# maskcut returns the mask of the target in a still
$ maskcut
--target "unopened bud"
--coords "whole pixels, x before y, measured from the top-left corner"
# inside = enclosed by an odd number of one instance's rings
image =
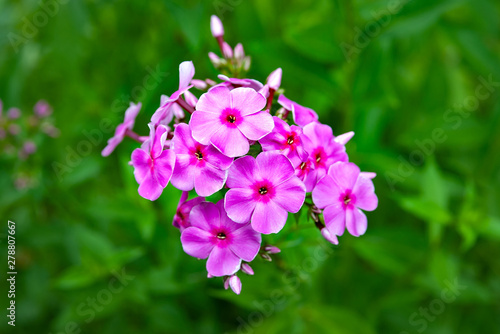
[[[242,272],[243,272],[248,275],[254,275],[254,272],[250,265],[247,263],[243,263],[241,266],[241,268]]]
[[[217,16],[213,15],[212,14],[210,25],[212,34],[215,38],[222,37],[224,34],[224,30],[223,25],[221,21]]]

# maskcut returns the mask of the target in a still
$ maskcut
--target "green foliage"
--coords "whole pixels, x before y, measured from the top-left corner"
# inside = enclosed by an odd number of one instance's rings
[[[0,169],[1,250],[5,252],[6,220],[11,219],[17,223],[17,321],[15,331],[2,320],[1,333],[77,333],[72,324],[83,333],[481,333],[500,333],[500,265],[496,257],[500,252],[500,108],[499,91],[500,71],[500,4],[494,0],[402,1],[265,1],[68,1],[15,50],[11,43],[10,32],[22,37],[25,24],[44,11],[37,0],[0,1],[0,97],[6,105],[28,110],[43,97],[53,106],[55,123],[61,130],[60,138],[45,141],[31,167],[38,184],[34,188],[15,189],[12,170]],[[369,227],[366,235],[356,238],[344,234],[336,247],[325,242],[306,214],[291,216],[282,234],[263,237],[283,250],[270,263],[258,258],[252,264],[256,276],[242,276],[243,288],[240,297],[222,288],[222,279],[206,279],[205,263],[183,253],[178,231],[170,225],[181,193],[170,185],[154,204],[139,197],[129,160],[136,143],[126,140],[108,159],[99,154],[114,130],[100,123],[103,118],[117,125],[129,100],[144,103],[135,128],[139,134],[147,133],[146,123],[158,105],[161,93],[169,94],[178,87],[178,63],[193,59],[199,80],[217,75],[206,55],[218,48],[209,31],[209,17],[218,13],[225,25],[226,39],[232,46],[241,41],[253,61],[249,76],[263,81],[277,66],[283,69],[282,87],[288,97],[319,112],[321,121],[331,125],[336,135],[352,130],[357,133],[348,145],[350,160],[379,175],[374,180],[379,201],[378,209],[368,214]],[[429,321],[419,313],[422,308],[437,310]],[[0,281],[2,307],[6,305],[6,281]],[[91,142],[90,152],[77,152],[84,141]],[[115,277],[124,270],[131,278],[122,282]],[[145,79],[153,77],[155,84],[144,90]],[[54,168],[54,161],[68,167],[58,173]]]

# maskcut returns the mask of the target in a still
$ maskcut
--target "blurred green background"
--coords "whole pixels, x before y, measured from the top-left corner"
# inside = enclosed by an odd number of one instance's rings
[[[0,1],[0,97],[6,107],[17,106],[27,113],[41,97],[53,106],[56,126],[62,131],[59,138],[45,140],[27,169],[39,180],[35,187],[18,191],[13,184],[13,164],[3,161],[0,171],[1,250],[6,253],[7,218],[17,222],[17,322],[14,330],[1,315],[1,333],[268,333],[500,333],[500,96],[500,2],[492,0],[332,1],[239,0],[195,1],[31,1]],[[170,186],[154,204],[139,197],[129,160],[135,144],[128,139],[107,159],[99,154],[113,130],[100,120],[105,119],[117,126],[129,101],[144,103],[134,128],[141,134],[147,133],[146,123],[158,105],[161,93],[171,94],[178,86],[178,63],[193,59],[198,79],[217,76],[206,54],[218,49],[209,29],[210,14],[218,14],[224,23],[228,43],[242,42],[253,63],[249,76],[262,81],[277,67],[283,67],[282,85],[288,97],[317,111],[322,121],[332,126],[336,135],[352,130],[357,134],[347,146],[350,160],[379,175],[374,181],[379,199],[379,209],[367,214],[370,228],[360,239],[344,234],[338,247],[329,244],[303,220],[297,226],[292,217],[281,235],[264,238],[282,249],[271,264],[259,258],[252,263],[256,276],[242,276],[243,290],[240,297],[223,289],[221,279],[206,279],[205,264],[183,253],[177,230],[170,225],[181,192]],[[1,310],[7,308],[6,255],[1,255]],[[55,173],[54,162],[68,167]],[[25,27],[36,22],[34,33]],[[21,38],[12,44],[12,33]]]

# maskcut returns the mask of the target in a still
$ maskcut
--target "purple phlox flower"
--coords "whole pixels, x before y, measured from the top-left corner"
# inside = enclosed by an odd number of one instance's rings
[[[49,116],[52,112],[52,109],[48,103],[44,100],[41,100],[37,102],[34,107],[34,113],[39,117],[45,117]]]
[[[154,125],[149,124],[150,130],[150,139],[144,142],[141,148],[135,149],[132,153],[132,159],[131,163],[134,168],[134,175],[137,181],[140,185],[138,191],[141,196],[152,201],[159,197],[171,178],[175,163],[175,154],[173,150],[163,150],[168,132],[168,128],[161,124],[155,129]]]
[[[190,200],[187,200],[188,196],[188,192],[183,192],[180,199],[176,212],[173,219],[173,226],[180,229],[181,234],[187,227],[192,226],[189,219],[189,215],[193,207],[205,201],[205,197],[196,197]]]
[[[212,88],[206,93],[201,96],[196,106],[196,111],[193,113],[189,123],[192,131],[192,135],[195,140],[204,145],[211,144],[224,154],[230,157],[235,157],[245,155],[249,150],[249,140],[258,140],[271,132],[274,127],[274,123],[271,115],[266,111],[261,111],[267,101],[264,97],[251,88],[237,88],[231,91],[226,86],[217,86]]]
[[[28,156],[36,152],[36,146],[34,142],[32,141],[26,141],[23,145],[23,146],[20,152],[19,151],[19,155],[21,159],[25,159],[29,157]]]
[[[329,167],[336,162],[341,161],[348,162],[348,158],[345,147],[345,143],[355,134],[352,131],[337,137],[334,136],[331,128],[327,125],[314,122],[307,125],[303,128],[303,141],[305,149],[309,154],[309,159],[315,169],[309,171],[311,178],[315,178],[318,182],[327,172]]]
[[[233,162],[233,158],[228,157],[220,152],[211,145],[203,145],[193,139],[190,127],[185,122],[177,125],[174,132],[173,145],[173,150],[176,155],[176,159],[175,166],[171,181],[172,185],[177,188],[184,191],[188,191],[194,188],[197,194],[201,196],[209,196],[222,189],[227,177],[227,170]]]
[[[181,239],[184,251],[191,256],[202,259],[208,258],[206,265],[208,273],[213,276],[227,276],[232,275],[237,272],[240,268],[242,261],[251,262],[259,252],[261,241],[261,235],[252,229],[249,224],[238,224],[231,220],[227,215],[223,205],[223,199],[216,204],[205,202],[198,205],[193,208],[190,214],[191,226],[187,228],[182,232]]]
[[[181,95],[193,87],[190,83],[193,78],[195,73],[195,69],[192,61],[183,61],[179,66],[179,86],[178,90],[174,92],[171,96],[162,102],[163,104],[156,110],[151,119],[151,121],[154,125],[158,125],[163,119],[168,118],[172,119],[170,114],[174,111],[169,107],[181,98]]]
[[[284,108],[288,111],[292,112],[294,122],[299,126],[303,127],[312,122],[318,122],[318,116],[315,111],[309,108],[301,106],[297,103],[292,101],[287,98],[282,94],[278,97],[278,103]]]
[[[254,275],[254,272],[251,266],[247,263],[242,263],[241,267],[241,271],[246,274],[249,275]]]
[[[230,78],[224,75],[220,74],[219,73],[218,78],[223,81],[225,81],[221,84],[227,86],[230,90],[240,87],[246,87],[254,89],[255,91],[259,91],[263,88],[263,84],[256,80],[252,79],[248,79]]]
[[[118,125],[115,131],[114,136],[109,139],[106,146],[101,153],[103,157],[109,156],[114,150],[123,140],[128,130],[132,130],[133,129],[136,117],[140,110],[142,105],[141,103],[135,104],[130,101],[130,105],[125,113],[124,122]]]
[[[288,212],[296,213],[300,210],[305,199],[305,185],[294,175],[294,169],[288,158],[277,152],[261,152],[256,158],[246,156],[235,160],[229,170],[227,185],[230,189],[225,196],[225,207],[230,218],[239,223],[251,222],[253,229],[261,233],[267,234],[279,232],[286,223]]]
[[[344,162],[337,162],[330,167],[327,175],[318,182],[312,193],[313,202],[319,209],[324,209],[323,213],[326,227],[330,234],[330,238],[335,240],[332,235],[341,236],[346,228],[352,236],[359,236],[364,234],[367,228],[367,219],[365,215],[361,210],[372,211],[378,206],[378,199],[374,191],[374,186],[372,180],[361,175],[359,168],[354,163]]]
[[[18,119],[21,115],[21,110],[18,108],[13,107],[9,109],[8,108],[7,114],[7,118],[14,120],[14,119]]]
[[[288,157],[294,166],[307,159],[308,154],[304,149],[301,138],[302,134],[302,128],[294,125],[290,126],[283,120],[275,116],[273,118],[275,127],[272,132],[260,140],[259,141],[262,147],[263,151],[278,151]]]
[[[235,275],[231,275],[233,276],[226,277],[224,282],[224,286],[226,290],[230,287],[232,291],[238,295],[241,293],[242,285],[241,280]]]

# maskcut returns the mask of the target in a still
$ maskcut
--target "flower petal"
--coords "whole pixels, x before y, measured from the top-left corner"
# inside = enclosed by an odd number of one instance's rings
[[[206,231],[210,231],[214,227],[220,226],[220,213],[218,207],[214,203],[208,202],[203,202],[198,205],[193,207],[190,213],[189,217],[192,226],[197,227],[201,229]]]
[[[175,127],[173,141],[173,148],[176,154],[189,154],[191,148],[195,147],[195,142],[193,138],[192,139],[191,129],[188,125],[184,123],[180,123]]]
[[[218,114],[216,114],[199,110],[196,110],[192,115],[190,120],[189,125],[192,131],[192,136],[195,140],[204,145],[208,145],[210,143],[210,139],[213,135],[216,132],[222,127],[222,123]]]
[[[193,64],[192,61],[183,61],[179,66],[179,90],[182,90],[188,87],[190,82],[194,76],[195,72],[195,69]]]
[[[157,179],[159,183],[163,188],[166,187],[171,178],[175,164],[175,153],[171,150],[168,149],[163,151],[160,156],[155,159],[154,164],[154,171]]]
[[[253,190],[249,189],[243,189],[231,189],[226,193],[224,201],[224,206],[228,216],[230,219],[238,223],[243,224],[249,222],[253,211],[255,210],[256,203],[253,199]]]
[[[164,188],[160,184],[154,175],[149,171],[145,176],[140,185],[138,189],[139,195],[146,199],[153,201],[159,198]]]
[[[181,237],[182,246],[184,251],[189,255],[198,258],[203,259],[207,258],[214,247],[214,245],[211,241],[212,235],[208,232],[199,228],[191,226],[187,228],[182,232]]]
[[[248,139],[253,140],[258,140],[262,138],[268,134],[273,130],[274,126],[273,118],[267,111],[262,111],[257,113],[244,116],[242,122],[237,126],[240,130]]]
[[[339,199],[341,194],[338,186],[330,175],[326,175],[317,183],[312,192],[312,198],[314,203],[318,208],[322,209],[330,205],[334,204],[339,203]]]
[[[231,243],[229,247],[236,255],[245,261],[249,262],[253,260],[258,253],[260,248],[261,242],[261,235],[257,232],[253,230],[250,224],[248,224],[238,229],[232,233],[233,238]]]
[[[233,157],[242,156],[248,153],[249,149],[249,144],[248,140],[241,132],[238,128],[233,128],[225,126],[221,126],[218,131],[211,136],[210,141],[214,146],[224,154],[229,157]]]
[[[303,205],[305,198],[306,191],[304,183],[297,177],[295,176],[281,184],[276,187],[276,192],[275,196],[272,200],[276,202],[288,212],[297,213]]]
[[[230,96],[230,90],[226,87],[221,85],[219,86],[215,86],[206,93],[202,94],[196,105],[196,110],[199,111],[214,113],[218,115],[225,109],[231,107]]]
[[[365,214],[361,210],[357,209],[346,209],[346,227],[350,234],[357,237],[364,234],[367,229],[367,219]]]
[[[335,203],[337,204],[327,206],[323,212],[326,228],[328,228],[329,232],[338,236],[340,236],[344,233],[345,227],[345,222],[346,218],[345,211],[340,203]]]
[[[252,228],[256,231],[263,234],[278,233],[284,226],[286,222],[288,215],[287,211],[278,204],[272,201],[266,202],[268,203],[259,202],[256,204],[254,212],[251,219]]]
[[[151,159],[148,153],[141,149],[137,148],[132,152],[131,161],[132,165],[134,168],[134,175],[138,183],[140,184],[150,170],[150,166],[149,164]]]
[[[209,256],[206,266],[208,273],[214,276],[222,276],[231,275],[238,271],[240,267],[241,263],[241,259],[236,255],[228,248],[223,248],[215,246]]]
[[[211,145],[206,147],[204,156],[204,160],[211,165],[219,169],[224,170],[228,169],[232,164],[234,159],[223,154],[221,152]]]
[[[191,191],[194,187],[194,180],[199,176],[199,170],[195,166],[191,164],[191,156],[184,154],[180,154],[176,156],[175,166],[171,180],[172,185],[178,189],[185,191]]]
[[[338,162],[329,167],[328,175],[330,175],[338,186],[340,187],[341,191],[348,189],[352,190],[354,187],[358,178],[360,171],[359,167],[353,163],[342,162]]]
[[[378,205],[378,199],[375,193],[374,186],[372,180],[362,176],[360,174],[354,187],[353,192],[355,194],[356,198],[355,206],[361,209],[368,211],[372,211],[376,209]]]
[[[234,88],[230,93],[231,97],[231,108],[238,109],[243,117],[244,116],[255,113],[261,110],[265,107],[266,103],[266,98],[262,95],[253,89],[244,87]]]
[[[277,186],[282,183],[286,181],[294,176],[294,169],[289,159],[285,156],[277,152],[273,151],[269,151],[267,152],[263,152],[258,155],[256,159],[259,169],[261,177],[273,183],[274,186]]]
[[[209,196],[222,189],[227,176],[227,172],[216,168],[208,164],[204,168],[200,170],[198,176],[194,177],[194,186],[196,193],[200,196]]]
[[[260,180],[259,171],[257,164],[256,159],[250,156],[245,156],[234,160],[233,165],[229,169],[227,184],[228,188],[236,188],[249,187],[254,184],[256,180]]]

